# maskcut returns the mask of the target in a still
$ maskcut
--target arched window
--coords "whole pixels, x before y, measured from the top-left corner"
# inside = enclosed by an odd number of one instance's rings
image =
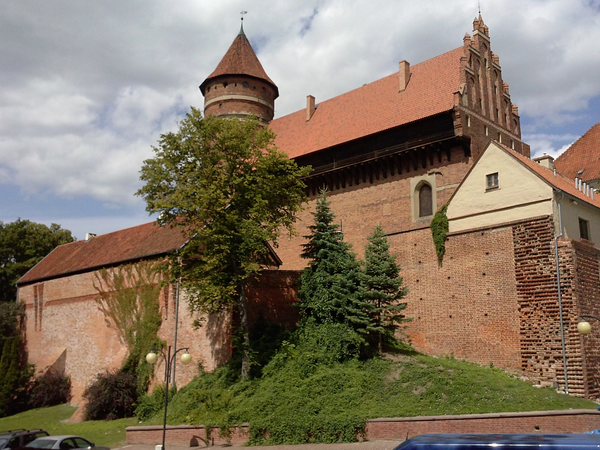
[[[419,190],[419,217],[424,217],[429,216],[433,214],[432,203],[432,187],[428,184],[423,184]]]

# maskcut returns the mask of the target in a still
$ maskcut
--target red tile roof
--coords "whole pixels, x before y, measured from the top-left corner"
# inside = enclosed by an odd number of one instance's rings
[[[228,50],[214,71],[204,81],[199,87],[203,95],[205,94],[204,88],[211,79],[221,76],[228,75],[248,75],[268,82],[274,87],[277,93],[276,98],[278,95],[278,89],[274,82],[268,77],[256,55],[251,45],[241,29],[240,32],[236,37]]]
[[[600,178],[600,122],[594,125],[562,154],[555,161],[555,168],[562,174],[570,178],[580,177],[585,181],[594,180]],[[578,172],[583,169],[584,170],[582,174],[578,176]]]
[[[553,187],[563,192],[588,204],[600,209],[600,195],[595,194],[593,199],[575,187],[575,181],[559,173],[555,174],[553,170],[547,168],[501,144],[493,143],[497,145],[521,162],[528,168]]]
[[[451,110],[454,105],[454,93],[460,89],[460,65],[464,50],[461,47],[411,67],[410,80],[404,91],[400,92],[398,72],[349,92],[320,103],[310,120],[306,122],[306,113],[304,109],[272,121],[269,127],[276,133],[276,145],[290,157],[294,158],[434,115]]]
[[[167,226],[161,227],[153,222],[93,237],[88,241],[82,240],[58,246],[48,255],[21,278],[17,284],[21,285],[65,275],[90,271],[98,268],[165,254],[184,245],[187,241],[180,228]]]

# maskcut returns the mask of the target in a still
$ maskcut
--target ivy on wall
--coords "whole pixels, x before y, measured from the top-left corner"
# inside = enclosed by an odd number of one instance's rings
[[[430,226],[438,260],[438,263],[441,267],[445,251],[445,244],[449,226],[446,212],[449,204],[445,204],[437,211],[432,220]]]
[[[158,333],[162,320],[159,308],[159,298],[161,289],[160,274],[155,268],[153,262],[143,261],[138,263],[125,265],[110,269],[103,269],[95,274],[94,287],[99,294],[96,300],[99,309],[104,314],[107,325],[117,329],[121,342],[128,348],[128,355],[120,370],[137,375],[138,391],[141,394],[146,392],[149,380],[152,374],[152,367],[145,362],[145,356],[153,346],[161,347],[161,342],[158,337]]]

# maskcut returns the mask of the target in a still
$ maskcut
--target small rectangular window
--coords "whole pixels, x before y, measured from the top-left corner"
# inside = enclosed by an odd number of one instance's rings
[[[498,172],[486,175],[486,190],[498,188],[499,186],[499,181]]]
[[[498,133],[498,142],[501,143],[502,143],[502,134],[500,133]]]
[[[485,135],[488,136],[489,134],[489,130],[487,126],[484,126]]]
[[[589,237],[589,223],[586,219],[579,218],[580,239],[590,240]]]

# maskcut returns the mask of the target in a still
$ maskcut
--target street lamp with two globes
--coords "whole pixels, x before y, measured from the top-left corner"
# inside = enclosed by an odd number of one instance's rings
[[[158,351],[162,355],[165,363],[165,390],[164,413],[163,428],[162,445],[161,450],[165,450],[166,425],[167,419],[168,393],[169,391],[169,380],[171,376],[171,371],[175,364],[175,357],[179,352],[184,351],[180,358],[181,362],[184,364],[189,364],[192,358],[188,351],[188,347],[181,348],[177,350],[171,356],[171,346],[168,346],[168,350],[166,354],[162,349],[154,347],[151,350],[146,356],[146,361],[153,366],[158,360]]]

